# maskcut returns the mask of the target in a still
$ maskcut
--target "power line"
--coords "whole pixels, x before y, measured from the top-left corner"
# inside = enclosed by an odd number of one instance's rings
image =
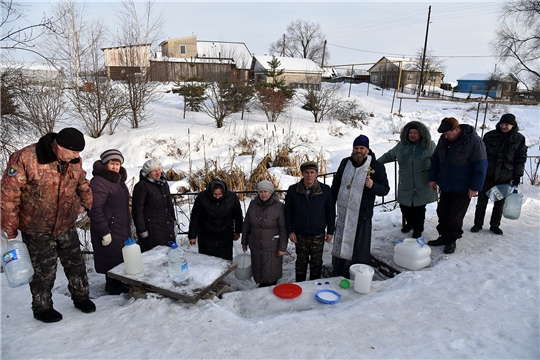
[[[383,52],[359,49],[338,45],[337,44],[327,43],[329,45],[350,50],[361,52],[377,54],[391,56],[396,56],[408,58],[413,58],[418,55],[412,55],[400,53]],[[497,56],[489,55],[434,55],[430,57],[439,58],[494,58]]]

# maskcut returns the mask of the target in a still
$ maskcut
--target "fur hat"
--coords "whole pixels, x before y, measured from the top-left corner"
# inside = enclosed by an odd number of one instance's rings
[[[304,172],[304,170],[309,169],[313,169],[317,171],[318,173],[318,165],[316,162],[312,161],[308,161],[303,163],[302,163],[300,167],[301,172]]]
[[[147,175],[154,170],[158,168],[161,168],[162,170],[162,165],[160,161],[156,159],[150,159],[145,162],[142,168],[142,172]]]
[[[265,180],[263,180],[258,183],[258,191],[264,190],[269,192],[274,193],[275,190],[273,185],[271,181]]]
[[[502,115],[502,116],[499,122],[499,124],[504,123],[514,126],[516,126],[517,125],[516,120],[514,115],[510,113]]]
[[[103,165],[105,165],[111,160],[119,160],[122,165],[124,161],[124,158],[122,154],[119,150],[113,149],[109,149],[102,153],[100,156],[101,161]]]
[[[354,141],[353,143],[353,147],[359,146],[363,146],[367,148],[369,148],[369,140],[367,136],[363,135],[359,135]]]
[[[70,150],[79,152],[83,150],[85,146],[85,142],[84,135],[78,130],[74,128],[64,128],[56,135],[55,139],[56,143],[62,147]]]
[[[452,130],[456,129],[459,125],[458,120],[452,117],[447,117],[442,120],[440,125],[437,131],[440,133],[443,133]]]

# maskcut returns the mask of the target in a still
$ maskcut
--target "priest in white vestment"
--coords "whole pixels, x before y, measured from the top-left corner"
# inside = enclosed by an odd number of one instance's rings
[[[375,156],[369,148],[369,140],[367,136],[361,135],[354,140],[351,156],[342,160],[333,180],[331,188],[337,207],[337,215],[332,254],[332,262],[334,270],[334,276],[341,276],[349,278],[349,266],[359,263],[370,265],[370,253],[372,229],[372,219],[375,200],[375,196],[386,196],[389,191],[388,181],[384,165],[375,160]]]

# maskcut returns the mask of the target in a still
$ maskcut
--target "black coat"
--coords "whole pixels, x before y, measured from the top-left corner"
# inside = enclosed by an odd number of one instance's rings
[[[287,191],[284,208],[287,234],[294,232],[298,235],[309,237],[316,236],[322,234],[326,231],[330,235],[334,235],[335,225],[335,203],[329,186],[318,181],[315,181],[311,197],[308,201],[303,178],[301,181],[290,186]]]
[[[168,184],[163,173],[159,180],[152,179],[141,172],[139,182],[135,185],[132,198],[132,214],[139,240],[139,244],[143,252],[151,249],[159,245],[168,245],[169,240],[175,242],[175,235],[174,228],[176,219],[175,212]],[[148,231],[148,236],[143,239],[141,235]]]
[[[131,216],[129,210],[129,192],[125,183],[127,176],[126,168],[120,167],[119,173],[108,170],[98,159],[93,166],[93,177],[90,182],[90,188],[92,189],[93,199],[92,209],[87,213],[90,218],[90,227],[91,237],[94,254],[94,261],[96,272],[100,273],[104,273],[123,262],[122,249],[124,245],[124,241],[131,237]],[[110,233],[113,241],[107,246],[102,246],[102,237]]]
[[[498,123],[496,129],[489,132],[484,135],[483,140],[485,144],[488,162],[488,166],[486,178],[493,179],[496,184],[504,183],[508,183],[512,180],[517,179],[522,177],[524,173],[524,167],[527,157],[527,149],[524,136],[518,132],[519,130],[517,125],[506,134],[501,131]]]
[[[242,234],[243,219],[241,206],[238,197],[235,192],[229,190],[226,184],[220,180],[214,180],[208,184],[207,188],[198,195],[195,201],[192,209],[188,235],[189,239],[198,239],[199,252],[208,255],[220,257],[228,260],[232,260],[232,254],[233,238],[235,233]],[[217,200],[212,195],[215,187],[219,183],[224,189],[223,196]]]

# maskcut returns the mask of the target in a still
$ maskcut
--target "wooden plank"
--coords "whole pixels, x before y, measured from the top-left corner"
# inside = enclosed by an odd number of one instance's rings
[[[124,264],[123,263],[108,271],[108,276],[132,285],[142,287],[150,291],[162,294],[169,297],[191,303],[195,303],[218,284],[223,278],[237,267],[237,263],[227,260],[193,252],[185,251],[186,258],[189,268],[189,282],[185,285],[181,285],[173,283],[169,276],[168,272],[167,253],[170,248],[166,246],[159,246],[142,254],[143,265],[144,271],[138,274],[132,275],[126,274]]]

